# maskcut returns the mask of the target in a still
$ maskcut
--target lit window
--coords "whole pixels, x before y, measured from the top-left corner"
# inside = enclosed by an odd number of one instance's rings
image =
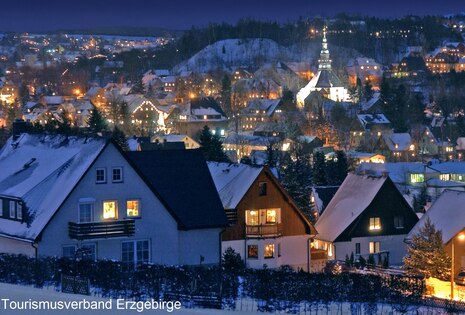
[[[274,258],[274,254],[275,248],[274,244],[267,244],[269,245],[265,245],[264,254],[264,258],[267,259]]]
[[[96,183],[105,183],[106,181],[106,169],[104,168],[97,168],[96,171]]]
[[[410,174],[410,177],[411,183],[420,183],[424,182],[424,174]]]
[[[123,171],[122,167],[112,168],[112,182],[123,182]]]
[[[139,216],[139,200],[128,200],[127,203],[127,216],[130,217],[135,216]]]
[[[266,210],[266,223],[269,224],[277,223],[276,214],[276,210]]]
[[[246,224],[249,225],[259,225],[259,212],[254,210],[250,210],[252,211],[246,211]]]
[[[267,194],[267,183],[265,182],[260,182],[259,185],[259,196],[266,196]]]
[[[404,217],[400,216],[395,216],[394,219],[394,226],[396,229],[400,229],[404,228]]]
[[[247,252],[249,260],[250,259],[258,259],[258,245],[248,245]]]
[[[378,253],[380,250],[380,242],[370,242],[369,245],[369,253],[371,254]]]
[[[378,217],[372,217],[374,218],[370,218],[370,224],[369,229],[372,230],[379,230],[381,229],[380,222],[380,218]]]
[[[117,217],[117,202],[115,201],[107,201],[103,202],[103,218],[106,219],[116,219]]]
[[[92,203],[80,203],[79,206],[79,218],[78,216],[79,223],[88,223],[93,221],[93,210],[94,204]]]
[[[440,174],[439,179],[445,181],[449,181],[450,179],[450,174]]]

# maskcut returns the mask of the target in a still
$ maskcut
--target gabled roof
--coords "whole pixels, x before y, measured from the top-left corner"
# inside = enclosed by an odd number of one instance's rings
[[[382,136],[384,140],[390,151],[405,151],[409,150],[412,143],[412,139],[409,133],[393,133],[389,134],[383,134]]]
[[[226,115],[220,106],[213,98],[209,97],[205,98],[203,98],[195,99],[190,102],[190,109],[193,114],[195,110],[208,109],[210,108],[214,110],[221,115],[225,117],[226,117]]]
[[[101,138],[88,138],[57,136],[23,134],[15,141],[11,137],[0,152],[0,195],[6,198],[16,197],[24,202],[30,218],[28,224],[6,219],[0,219],[0,234],[33,241],[40,233],[100,153],[108,142]]]
[[[266,116],[271,116],[277,108],[280,103],[281,103],[281,99],[254,99],[250,101],[249,102],[244,110],[245,113],[255,114],[257,112],[255,111],[260,111],[260,115],[264,111]]]
[[[244,164],[235,164],[212,162],[208,162],[208,167],[223,205],[224,209],[235,209],[258,176],[263,171],[263,167],[255,167]]]
[[[139,174],[160,200],[178,223],[179,228],[188,230],[192,229],[213,228],[227,226],[227,221],[223,206],[219,197],[201,150],[192,150],[163,150],[132,152],[126,152],[130,162]]]
[[[386,117],[384,114],[358,114],[357,116],[360,122],[365,129],[369,126],[367,125],[376,124],[380,124],[385,125],[390,124],[390,122]]]
[[[346,178],[314,226],[319,232],[318,237],[319,239],[332,242],[336,240],[339,235],[368,207],[380,190],[382,186],[389,178],[382,176],[377,177],[368,175],[364,175],[348,174]]]
[[[372,174],[376,176],[380,176],[385,172],[389,173],[389,176],[392,181],[397,184],[404,184],[408,181],[407,174],[410,173],[420,174],[429,173],[433,173],[434,171],[426,167],[426,165],[421,162],[398,162],[396,163],[361,163],[357,171],[364,172]]]
[[[340,186],[313,186],[312,189],[313,195],[315,199],[315,203],[317,206],[319,213],[320,216],[326,208],[329,203],[336,193]]]
[[[465,192],[461,191],[445,190],[434,203],[421,218],[417,224],[412,229],[406,239],[411,239],[424,225],[428,217],[434,225],[436,229],[442,231],[443,242],[448,243],[454,236],[465,228]]]

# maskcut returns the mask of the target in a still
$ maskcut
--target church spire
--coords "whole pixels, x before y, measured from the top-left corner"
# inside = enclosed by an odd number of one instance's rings
[[[321,70],[331,70],[331,62],[329,53],[327,40],[326,35],[327,28],[326,25],[323,29],[323,34],[322,49],[320,53],[319,65],[318,69]]]

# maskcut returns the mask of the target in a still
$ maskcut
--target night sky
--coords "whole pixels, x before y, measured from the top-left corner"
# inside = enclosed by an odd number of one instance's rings
[[[409,14],[419,15],[455,13],[465,11],[465,0],[459,0],[320,0],[205,0],[80,0],[76,1],[56,0],[4,0],[0,10],[0,31],[25,31],[34,32],[64,29],[117,26],[140,26],[159,27],[173,29],[187,29],[193,25],[200,26],[213,22],[224,22],[235,23],[239,18],[247,17],[284,22],[295,19],[301,16],[322,16],[326,17],[343,12],[384,17],[397,17]]]

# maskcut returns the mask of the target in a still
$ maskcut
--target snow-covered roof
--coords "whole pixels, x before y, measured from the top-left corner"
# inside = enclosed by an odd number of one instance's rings
[[[399,184],[405,184],[407,181],[407,174],[410,173],[421,174],[433,172],[433,171],[427,168],[423,163],[419,162],[399,162],[395,163],[363,163],[359,166],[358,171],[367,172],[376,175],[380,175],[383,173],[387,172],[390,178],[394,183]]]
[[[255,99],[250,101],[244,111],[248,113],[256,113],[256,111],[260,111],[260,115],[264,111],[266,116],[271,116],[281,101],[280,99]]]
[[[439,163],[429,166],[429,168],[440,173],[445,174],[465,174],[465,162],[456,162],[448,161],[450,162]]]
[[[31,240],[36,238],[95,159],[105,146],[107,140],[95,138],[87,138],[22,134],[16,142],[11,137],[0,152],[0,196],[21,198],[25,205],[31,218],[30,227],[25,223],[0,218],[0,234]]]
[[[405,151],[409,150],[411,145],[412,145],[412,141],[411,137],[409,133],[393,133],[391,134],[383,134],[383,138],[388,146],[389,150],[394,151]]]
[[[221,200],[225,209],[235,209],[246,193],[263,169],[263,167],[256,167],[244,164],[235,164],[212,162],[208,162],[208,166]]]
[[[465,192],[461,191],[445,190],[434,203],[426,212],[408,234],[407,239],[412,239],[415,234],[417,234],[424,225],[428,218],[434,225],[436,229],[442,231],[443,242],[448,243],[454,236],[465,228]]]
[[[314,226],[318,232],[318,239],[333,242],[369,205],[373,200],[387,179],[385,176],[374,176],[366,175],[348,174],[346,178]]]
[[[365,127],[369,124],[389,124],[390,122],[386,117],[384,114],[359,114],[357,116],[361,124]]]

